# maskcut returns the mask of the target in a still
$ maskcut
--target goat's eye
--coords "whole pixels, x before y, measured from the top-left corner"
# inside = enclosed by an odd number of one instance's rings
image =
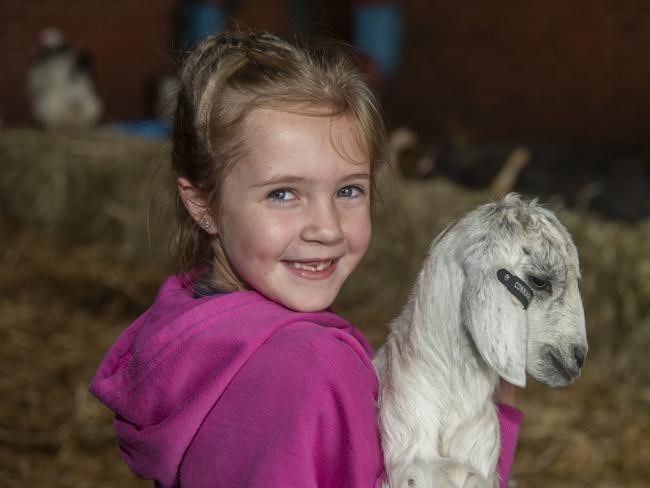
[[[549,292],[550,294],[551,290],[551,285],[549,281],[535,276],[530,275],[528,278],[529,283],[531,284],[533,288],[540,290],[545,290]]]

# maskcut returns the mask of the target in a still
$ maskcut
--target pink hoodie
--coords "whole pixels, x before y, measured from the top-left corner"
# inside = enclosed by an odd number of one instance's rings
[[[384,471],[376,420],[377,378],[371,361],[372,351],[362,334],[341,318],[329,312],[299,313],[289,310],[255,292],[240,292],[196,299],[174,276],[163,284],[153,305],[122,334],[98,369],[90,388],[92,393],[116,413],[115,422],[121,453],[132,471],[139,477],[156,481],[159,487],[333,487],[379,487]],[[499,469],[503,481],[507,483],[522,414],[512,407],[500,406],[499,413],[503,437]]]

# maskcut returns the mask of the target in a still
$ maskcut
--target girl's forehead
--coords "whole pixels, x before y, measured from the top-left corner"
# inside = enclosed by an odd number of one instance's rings
[[[244,137],[245,156],[242,162],[254,165],[261,169],[273,170],[278,167],[310,167],[310,162],[334,162],[341,163],[334,166],[321,164],[322,169],[328,167],[347,171],[347,164],[356,171],[361,167],[369,167],[369,155],[360,142],[355,120],[348,114],[333,115],[323,112],[306,114],[293,111],[272,109],[257,109],[250,114],[246,123]]]
[[[263,107],[257,108],[251,111],[246,120],[246,127],[251,128],[266,126],[270,123],[287,127],[301,127],[306,125],[310,127],[324,127],[331,126],[336,127],[342,123],[352,128],[355,126],[355,122],[348,112],[334,113],[326,108],[312,107],[305,107],[288,105],[283,107]]]

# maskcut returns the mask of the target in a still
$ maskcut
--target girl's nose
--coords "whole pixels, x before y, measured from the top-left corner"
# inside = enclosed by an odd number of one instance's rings
[[[304,241],[311,242],[317,242],[327,244],[332,244],[337,243],[343,239],[343,232],[340,224],[338,212],[333,202],[314,205],[310,211],[306,213],[301,236]]]

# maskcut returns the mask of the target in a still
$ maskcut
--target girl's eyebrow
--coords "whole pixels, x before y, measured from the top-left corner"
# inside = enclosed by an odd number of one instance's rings
[[[313,183],[315,179],[300,176],[286,175],[277,175],[251,186],[256,188],[281,184]],[[365,172],[363,173],[357,173],[343,176],[340,181],[345,181],[349,180],[362,179],[370,180],[370,174]]]
[[[251,186],[255,188],[274,185],[281,184],[286,184],[305,183],[309,183],[313,181],[311,178],[302,177],[298,176],[284,175],[277,175],[258,183]]]
[[[343,180],[360,179],[365,179],[370,180],[371,176],[370,173],[364,172],[363,173],[359,173],[348,175],[344,178],[343,179]]]

